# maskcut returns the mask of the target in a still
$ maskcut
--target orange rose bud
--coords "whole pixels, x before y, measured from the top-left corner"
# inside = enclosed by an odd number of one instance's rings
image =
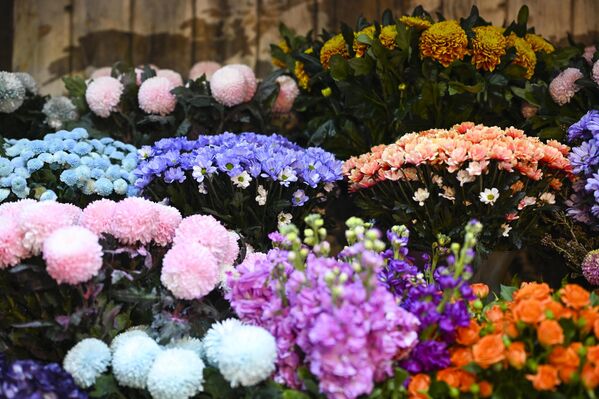
[[[592,390],[596,389],[599,385],[599,365],[592,365],[588,363],[582,368],[581,378],[583,383],[586,388]]]
[[[526,363],[527,357],[525,349],[525,346],[523,342],[514,342],[507,348],[507,352],[506,356],[508,361],[511,366],[517,369],[521,369],[524,365]]]
[[[452,350],[450,359],[452,364],[457,367],[462,367],[467,365],[473,361],[473,357],[470,348],[461,348],[459,347]]]
[[[472,348],[474,362],[480,366],[486,368],[505,359],[505,346],[501,334],[494,334],[492,335],[488,335],[480,339]]]
[[[438,371],[437,376],[437,380],[445,382],[448,386],[452,387],[459,388],[460,384],[460,368],[451,367]]]
[[[483,398],[489,397],[491,396],[493,392],[493,388],[492,384],[487,381],[482,381],[479,383],[480,395]]]
[[[559,381],[557,369],[552,366],[548,365],[540,365],[537,370],[537,374],[527,375],[526,374],[526,378],[532,382],[534,388],[539,391],[545,391],[554,390],[560,381]]]
[[[523,282],[519,290],[513,293],[513,300],[517,302],[521,300],[528,299],[536,299],[540,301],[544,301],[548,299],[551,292],[551,288],[545,283],[539,283],[533,282],[529,283]]]
[[[554,320],[558,320],[561,318],[571,318],[572,316],[572,311],[569,309],[565,307],[560,303],[555,301],[551,301],[545,305],[547,311],[548,310],[552,312]]]
[[[516,304],[513,310],[513,314],[516,321],[521,321],[528,324],[535,324],[545,319],[545,313],[543,304],[539,300],[533,299],[524,299]]]
[[[588,361],[595,364],[595,365],[599,365],[599,345],[597,345],[593,346],[587,347],[587,352],[586,356]]]
[[[599,320],[599,313],[594,309],[590,308],[588,309],[584,309],[579,312],[578,318],[580,319],[584,319],[585,323],[583,327],[582,326],[582,331],[586,333],[590,332],[593,328],[596,320]]]
[[[556,320],[543,320],[538,327],[537,332],[537,336],[540,343],[547,346],[554,345],[562,344],[564,341],[563,329]]]
[[[560,296],[563,303],[572,308],[576,309],[580,309],[589,305],[590,303],[590,293],[586,290],[580,286],[576,284],[569,284],[560,289]]]
[[[475,343],[479,340],[480,327],[475,320],[471,319],[469,327],[458,327],[456,337],[456,342],[462,345],[469,346],[473,345]]]
[[[567,348],[560,346],[553,348],[553,349],[549,357],[550,364],[558,369],[559,377],[563,382],[568,383],[571,381],[573,375],[577,370],[580,363],[580,359],[577,353],[578,343],[576,343]]]
[[[498,305],[494,305],[489,309],[487,310],[486,315],[487,319],[492,322],[496,322],[501,321],[504,319],[504,313]]]
[[[486,298],[489,294],[489,288],[486,284],[482,283],[473,283],[475,284],[471,284],[472,292],[473,290],[474,295],[481,299],[482,299]]]
[[[431,380],[429,375],[423,374],[417,374],[411,378],[408,388],[409,399],[427,399],[428,397],[427,393],[430,386]]]

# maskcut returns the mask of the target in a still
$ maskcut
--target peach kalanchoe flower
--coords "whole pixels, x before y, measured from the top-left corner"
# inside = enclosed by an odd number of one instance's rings
[[[421,34],[419,46],[422,58],[431,58],[441,63],[444,67],[448,67],[451,63],[457,60],[461,60],[468,52],[467,46],[468,40],[466,33],[457,21],[452,20],[435,23]]]
[[[500,62],[501,57],[506,54],[507,38],[502,34],[501,29],[494,26],[480,26],[473,28],[474,36],[471,43],[472,63],[478,69],[482,69],[486,71],[493,71]]]
[[[555,50],[554,46],[547,41],[540,35],[529,33],[525,35],[525,40],[529,43],[532,48],[533,52],[544,52],[548,54],[554,52]]]
[[[345,40],[341,34],[337,34],[325,42],[320,52],[320,61],[324,69],[328,69],[331,57],[338,54],[345,58],[349,58],[349,53],[347,48],[347,44]]]
[[[407,16],[404,16],[400,17],[400,22],[409,27],[416,28],[414,29],[420,30],[424,30],[429,28],[432,24],[431,22],[425,19],[419,17]]]
[[[508,37],[508,48],[515,48],[516,52],[516,56],[513,61],[514,64],[519,65],[526,69],[525,78],[528,79],[532,78],[536,65],[537,60],[536,55],[531,45],[524,39],[519,37],[513,33]]]
[[[363,57],[368,49],[368,44],[360,42],[358,38],[362,35],[368,36],[367,37],[372,40],[374,37],[375,31],[376,29],[374,25],[370,25],[357,32],[354,33],[353,49],[357,57]]]

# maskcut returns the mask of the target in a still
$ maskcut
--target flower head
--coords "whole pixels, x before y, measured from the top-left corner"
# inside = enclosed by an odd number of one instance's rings
[[[415,192],[413,196],[413,200],[417,202],[420,206],[424,206],[425,201],[429,198],[430,194],[428,190],[425,188],[418,188]]]
[[[407,16],[404,16],[400,17],[400,22],[409,27],[416,28],[414,29],[420,30],[424,30],[429,28],[432,24],[431,22],[427,20],[420,17]]]
[[[214,73],[210,81],[210,86],[212,94],[216,101],[226,106],[230,107],[244,103],[246,96],[246,81],[241,71],[231,66],[225,66],[214,72]]]
[[[228,66],[239,71],[242,75],[244,79],[245,83],[245,93],[244,102],[249,102],[253,97],[257,89],[257,82],[256,77],[254,72],[248,65],[242,64],[232,64]]]
[[[140,108],[149,114],[157,114],[163,116],[167,115],[173,112],[176,106],[176,98],[170,91],[175,87],[171,81],[166,77],[155,76],[144,81],[139,88],[138,99]]]
[[[225,336],[230,334],[243,326],[242,322],[237,319],[230,318],[221,322],[217,322],[213,324],[204,337],[202,341],[206,358],[209,364],[214,366],[219,367],[219,360],[221,357],[220,352],[223,347],[222,343]]]
[[[139,337],[149,337],[143,326],[135,326],[122,333],[118,334],[112,341],[110,344],[110,349],[113,354],[127,341],[132,338]]]
[[[588,253],[585,257],[582,264],[582,272],[584,276],[589,283],[593,285],[599,285],[599,250],[593,250]]]
[[[567,68],[551,81],[549,88],[550,93],[552,98],[558,105],[562,106],[570,102],[571,98],[581,89],[575,82],[579,79],[583,78],[583,75],[578,68]]]
[[[468,40],[465,32],[456,20],[449,20],[447,21],[437,22],[423,32],[420,37],[419,45],[421,57],[426,58],[431,58],[441,63],[444,67],[448,67],[451,63],[457,60],[461,60],[468,52],[467,46]]]
[[[387,25],[382,27],[379,35],[379,39],[384,47],[389,49],[393,49],[397,47],[396,41],[397,33],[397,28],[395,24]]]
[[[2,223],[0,223],[0,269],[18,264],[23,258],[27,256],[28,252],[22,244],[23,238],[23,232],[20,228],[18,221],[18,218],[10,215],[0,215],[2,218]]]
[[[180,74],[177,72],[170,69],[159,69],[156,73],[157,78],[158,77],[163,77],[167,79],[168,79],[172,86],[172,87],[176,87],[183,86],[183,80]]]
[[[13,73],[21,83],[28,93],[34,94],[34,95],[38,93],[38,91],[37,84],[35,80],[29,73],[21,72],[20,72]]]
[[[22,83],[15,74],[8,72],[0,71],[0,113],[11,113],[17,110],[22,105],[26,95],[26,90]]]
[[[203,376],[204,364],[197,354],[192,351],[184,349],[172,348],[163,351],[156,356],[155,360],[149,372],[147,380],[147,388],[153,399],[185,399],[193,397],[203,389]]]
[[[216,71],[222,67],[219,63],[212,61],[200,61],[193,65],[189,72],[189,80],[195,80],[199,78],[203,75],[205,75],[207,80],[210,81],[212,76]]]
[[[81,341],[71,348],[64,358],[63,365],[64,369],[70,374],[78,385],[83,388],[91,387],[99,376],[107,370],[111,360],[111,352],[107,345],[103,342],[94,338],[88,338]]]
[[[157,343],[147,335],[134,335],[122,342],[113,353],[112,366],[113,373],[116,379],[121,386],[143,389],[145,388],[148,375],[156,357],[162,351]]]
[[[544,52],[548,54],[556,50],[553,45],[552,45],[541,36],[536,34],[528,33],[525,36],[525,40],[529,43],[531,47],[534,52]]]
[[[88,104],[93,113],[100,117],[105,118],[109,117],[111,112],[116,111],[122,94],[124,90],[123,84],[116,78],[105,76],[93,80],[88,86],[86,90],[85,97]]]
[[[279,76],[276,80],[279,86],[279,92],[277,96],[273,105],[273,111],[279,113],[288,113],[292,108],[296,98],[299,94],[299,89],[297,84],[294,79],[286,75],[282,75],[284,76]]]
[[[324,69],[328,69],[330,60],[334,55],[339,55],[345,58],[349,58],[349,52],[347,48],[347,44],[344,39],[342,34],[337,34],[324,43],[320,51],[320,61]]]
[[[236,243],[231,243],[230,234],[224,226],[212,216],[208,215],[193,215],[183,219],[177,228],[174,239],[175,244],[190,242],[198,243],[207,248],[215,258],[219,265],[231,265],[237,257],[239,249]]]
[[[170,348],[175,348],[189,350],[197,354],[201,358],[205,357],[203,344],[201,340],[197,338],[191,337],[184,337],[182,338],[173,340],[165,347]]]
[[[376,29],[374,25],[370,25],[355,33],[354,35],[353,49],[357,57],[363,57],[366,52],[368,45],[359,41],[359,36],[363,35],[367,36],[371,41],[374,37],[374,34]]]
[[[62,96],[55,96],[57,97],[52,97],[43,105],[42,111],[46,117],[45,122],[52,128],[57,130],[62,128],[66,122],[77,120],[78,116],[76,107],[68,97]]]
[[[516,56],[513,61],[514,64],[522,66],[526,70],[523,78],[529,79],[533,76],[536,65],[537,60],[536,55],[530,44],[524,39],[519,37],[513,33],[508,37],[508,48],[515,48],[516,52]]]
[[[493,26],[481,26],[473,28],[474,36],[472,40],[472,63],[477,69],[481,69],[492,72],[499,63],[501,58],[506,52],[507,40],[500,28]]]
[[[490,188],[492,189],[485,188],[479,195],[480,201],[484,203],[485,204],[494,205],[497,200],[499,197],[499,192],[497,188]]]

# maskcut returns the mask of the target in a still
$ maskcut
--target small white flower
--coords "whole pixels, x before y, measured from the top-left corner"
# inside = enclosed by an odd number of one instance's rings
[[[290,167],[285,167],[278,175],[278,179],[281,183],[282,185],[287,186],[288,186],[290,182],[294,182],[297,181],[297,177],[296,173],[294,169]]]
[[[480,201],[486,204],[494,205],[494,204],[497,200],[499,196],[499,192],[497,188],[494,188],[490,189],[486,189],[482,191],[479,195]]]
[[[330,183],[326,183],[323,188],[325,192],[330,192],[334,189],[335,185],[334,183],[328,182]]]
[[[428,190],[425,188],[419,188],[419,190],[418,188],[414,194],[413,199],[413,200],[419,203],[420,206],[424,206],[424,201],[429,198],[430,194]]]
[[[279,226],[283,225],[287,225],[291,223],[292,219],[292,215],[289,213],[280,212],[277,217]]]
[[[468,173],[466,170],[459,170],[457,174],[457,178],[460,183],[460,186],[464,186],[465,183],[469,183],[474,181],[476,178]]]
[[[439,197],[440,196],[447,199],[451,201],[455,201],[455,190],[453,187],[447,186],[443,186],[443,193],[439,193]]]
[[[257,191],[258,195],[254,198],[258,204],[258,205],[263,206],[266,204],[268,192],[262,185],[258,185]]]
[[[151,155],[152,150],[150,146],[142,146],[138,151],[139,158],[143,160],[148,159]]]
[[[551,205],[555,204],[556,200],[555,201],[555,196],[553,193],[547,192],[545,193],[543,193],[539,198],[541,201]]]
[[[198,185],[198,192],[201,194],[207,194],[208,192],[204,183],[202,183]]]
[[[232,181],[235,186],[239,188],[245,189],[249,186],[251,181],[252,181],[252,178],[247,171],[243,171],[243,172],[231,178]]]
[[[197,165],[193,167],[192,176],[198,183],[202,183],[204,179],[204,168],[201,167]]]
[[[510,232],[512,229],[512,228],[509,224],[505,223],[504,223],[500,226],[502,230],[502,236],[504,237],[508,237]]]
[[[441,176],[437,175],[433,175],[431,181],[439,187],[442,187],[443,185],[443,179]]]

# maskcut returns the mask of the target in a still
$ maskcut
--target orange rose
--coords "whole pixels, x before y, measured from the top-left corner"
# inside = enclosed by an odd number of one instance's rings
[[[475,379],[474,375],[459,368],[454,367],[450,367],[442,370],[437,373],[437,379],[446,383],[448,386],[458,388],[463,392],[468,392],[473,384],[475,383]]]
[[[553,348],[553,349],[549,357],[550,364],[558,369],[559,375],[561,380],[569,384],[573,374],[577,371],[580,361],[577,352],[577,345],[572,345],[567,348],[560,346]]]
[[[525,346],[523,342],[514,342],[507,348],[507,352],[506,356],[508,361],[511,366],[517,369],[521,369],[524,365],[526,361],[527,357],[525,349]]]
[[[462,345],[469,346],[473,345],[475,343],[479,340],[480,327],[475,320],[471,319],[468,327],[460,327],[457,329],[456,342]]]
[[[560,289],[560,296],[563,303],[572,308],[576,309],[580,309],[590,304],[590,293],[586,290],[580,286],[576,284],[569,284]]]
[[[597,339],[599,339],[599,320],[596,320],[594,323],[594,333]]]
[[[593,365],[586,363],[582,370],[581,376],[584,386],[588,389],[593,390],[599,386],[599,365]]]
[[[516,321],[522,321],[529,324],[535,324],[541,321],[545,318],[545,314],[543,304],[539,300],[533,299],[525,299],[518,302],[515,306],[513,310],[513,314]]]
[[[596,364],[594,365],[599,365],[599,345],[595,345],[587,348],[587,360],[592,363]]]
[[[560,303],[555,301],[551,301],[545,305],[547,311],[548,310],[549,310],[553,313],[554,319],[558,320],[561,318],[571,318],[572,316],[572,311],[569,309],[565,307]]]
[[[486,316],[489,321],[493,323],[504,320],[504,313],[501,308],[497,305],[493,305],[491,308],[486,311]]]
[[[479,384],[480,392],[480,396],[483,398],[489,397],[491,396],[493,392],[493,388],[492,384],[487,381],[481,381]]]
[[[509,322],[505,327],[505,332],[510,338],[514,339],[518,337],[520,333],[515,323],[513,322]]]
[[[473,361],[472,353],[470,348],[458,348],[451,350],[451,361],[454,366],[458,367],[462,367],[467,365]]]
[[[482,299],[486,298],[489,294],[489,288],[486,284],[482,283],[475,283],[470,285],[473,291],[474,295],[481,299]]]
[[[594,309],[590,308],[588,309],[583,309],[579,312],[578,319],[584,319],[585,323],[583,327],[582,326],[582,331],[586,333],[590,332],[593,328],[594,324],[596,320],[599,320],[599,313],[598,311]]]
[[[484,368],[487,368],[492,365],[501,361],[505,358],[505,346],[502,338],[500,334],[494,334],[492,335],[488,335],[480,339],[472,348],[474,362]]]
[[[431,380],[429,376],[425,374],[417,374],[411,378],[410,382],[408,386],[409,399],[427,399],[428,395],[427,393],[430,386]]]
[[[517,302],[521,300],[528,299],[536,299],[540,301],[544,301],[549,298],[551,291],[550,287],[545,283],[539,283],[533,282],[529,283],[523,282],[519,290],[513,293],[513,300]]]
[[[560,381],[559,381],[557,369],[552,366],[548,365],[539,366],[536,374],[532,375],[526,375],[526,378],[532,382],[534,388],[539,391],[554,390]]]
[[[562,344],[564,340],[563,330],[557,321],[553,320],[543,320],[538,327],[537,332],[537,336],[540,343],[548,346],[553,345]]]

